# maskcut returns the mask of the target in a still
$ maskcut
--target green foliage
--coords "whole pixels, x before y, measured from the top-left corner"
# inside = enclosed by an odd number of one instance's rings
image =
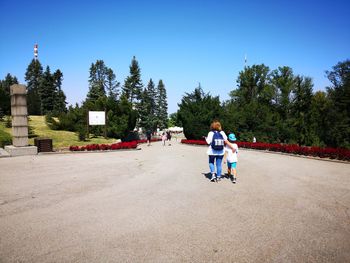
[[[326,71],[327,76],[333,86],[327,88],[330,104],[329,111],[327,115],[326,120],[327,124],[329,124],[327,135],[325,139],[326,144],[335,147],[345,147],[350,148],[350,60],[348,59],[335,65],[332,71]]]
[[[4,116],[5,115],[10,115],[11,113],[11,109],[10,90],[10,86],[14,84],[18,84],[18,82],[17,78],[8,73],[5,78],[4,80],[0,80],[0,118]]]
[[[164,84],[162,80],[159,80],[159,82],[157,86],[156,98],[155,103],[155,111],[158,127],[162,130],[168,127],[167,125],[168,123],[168,112],[167,114],[168,109],[167,96],[166,90]]]
[[[56,70],[55,73],[51,74],[49,65],[47,66],[45,71],[43,74],[43,69],[41,64],[39,60],[35,60],[33,59],[29,65],[26,72],[25,79],[27,82],[27,95],[28,115],[40,115],[44,114],[53,113],[57,115],[62,112],[66,112],[66,97],[64,93],[61,88],[63,76],[62,72],[60,70]]]
[[[103,60],[97,60],[95,64],[93,62],[90,68],[89,87],[89,91],[87,95],[87,100],[94,102],[102,97],[106,97],[106,91],[108,91],[108,96],[116,99],[118,94],[118,88],[120,83],[116,81],[116,76],[111,68],[108,68],[105,64]]]
[[[137,105],[140,99],[142,91],[143,86],[141,78],[141,71],[135,56],[133,56],[131,63],[130,67],[129,65],[130,74],[125,80],[123,88],[123,94],[132,105]]]
[[[41,113],[44,115],[48,113],[53,111],[54,107],[55,95],[55,89],[53,75],[51,74],[49,66],[47,66],[45,71],[41,79],[39,87],[41,99]]]
[[[85,127],[81,125],[77,125],[76,128],[79,141],[84,141],[86,140],[87,132],[86,127]]]
[[[178,113],[176,111],[175,113],[171,113],[169,116],[168,121],[168,127],[173,127],[175,126],[182,127],[182,124],[178,117]]]
[[[12,136],[8,133],[1,129],[0,130],[0,147],[2,147],[2,148],[6,145],[11,145],[12,143]]]
[[[203,136],[206,136],[209,130],[210,124],[214,119],[220,120],[223,115],[223,110],[220,104],[219,97],[213,97],[208,94],[205,94],[200,86],[195,89],[193,93],[186,93],[179,105],[179,109],[177,113],[179,119],[183,125],[184,133],[187,139],[202,139]]]
[[[11,128],[12,126],[12,120],[11,116],[6,116],[5,119],[5,127],[7,128]]]
[[[43,73],[43,69],[39,60],[35,60],[34,58],[28,66],[25,75],[25,79],[27,83],[27,96],[28,114],[31,115],[40,115],[42,114],[41,109],[41,103],[40,84]]]
[[[157,109],[156,108],[156,94],[154,82],[151,78],[147,86],[142,93],[138,111],[139,117],[139,126],[145,129],[146,130],[150,130],[155,131],[158,123],[157,118],[155,114]]]
[[[60,113],[68,111],[66,106],[67,104],[66,100],[66,97],[62,89],[61,88],[62,84],[63,76],[62,72],[58,69],[53,75],[54,90],[54,96],[53,111],[52,111],[55,116],[58,116]]]

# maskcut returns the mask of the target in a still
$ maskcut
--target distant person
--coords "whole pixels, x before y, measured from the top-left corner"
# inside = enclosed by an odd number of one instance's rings
[[[171,144],[170,141],[171,143],[171,137],[172,139],[171,133],[168,129],[167,134],[167,141],[169,141],[168,146],[172,145]]]
[[[237,170],[236,172],[237,166],[237,161],[238,161],[237,157],[238,149],[238,145],[234,142],[236,142],[236,138],[234,133],[230,133],[228,136],[228,140],[231,144],[233,147],[233,149],[227,145],[225,147],[226,154],[226,158],[228,169],[228,173],[230,178],[233,183],[236,183],[237,179]]]
[[[222,131],[221,123],[218,121],[213,121],[210,127],[210,131],[205,139],[209,146],[207,152],[209,159],[209,166],[211,174],[211,181],[213,182],[221,180],[222,164],[222,160],[225,152],[224,150],[225,142],[229,147],[234,148],[231,144],[227,139],[227,137],[224,131]],[[215,168],[214,161],[216,165],[216,175],[215,172]]]
[[[256,143],[256,139],[257,138],[253,137],[253,143]]]
[[[167,136],[165,132],[163,132],[162,137],[162,141],[164,147],[165,145],[165,143],[167,139]]]
[[[149,147],[151,143],[151,137],[152,133],[151,130],[147,130],[146,132],[146,136],[148,145]]]

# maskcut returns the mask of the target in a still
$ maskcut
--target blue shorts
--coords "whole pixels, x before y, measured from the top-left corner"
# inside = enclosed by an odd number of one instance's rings
[[[237,162],[232,162],[234,163],[227,162],[228,169],[232,169],[230,168],[235,169],[236,169],[237,165]]]

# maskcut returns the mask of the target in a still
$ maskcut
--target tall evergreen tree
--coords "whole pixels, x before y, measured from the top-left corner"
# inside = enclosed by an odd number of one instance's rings
[[[106,66],[103,60],[97,60],[95,64],[93,62],[90,68],[89,87],[89,91],[87,95],[87,99],[94,102],[95,101],[101,97],[105,97],[106,95],[106,89],[108,88],[109,82],[110,81],[111,82],[115,79],[115,75],[114,75],[112,70],[107,67]]]
[[[43,72],[43,69],[39,60],[37,60],[33,59],[27,68],[25,75],[25,79],[27,83],[27,96],[28,114],[31,115],[41,115],[41,105],[40,84]]]
[[[120,85],[120,82],[116,81],[116,76],[113,71],[112,69],[108,68],[106,72],[107,76],[107,85],[108,97],[112,98],[115,100],[117,100],[119,94],[119,90],[118,89]]]
[[[11,111],[10,92],[10,86],[14,84],[18,84],[18,81],[16,77],[8,73],[5,78],[4,80],[0,80],[0,117],[3,115],[11,115]]]
[[[41,113],[45,115],[52,112],[54,108],[54,104],[56,95],[56,92],[54,84],[54,79],[49,66],[47,66],[45,71],[43,74],[39,87],[41,102]]]
[[[66,97],[61,87],[62,86],[63,76],[62,72],[59,69],[55,71],[53,75],[53,80],[55,91],[55,96],[53,111],[55,115],[58,115],[59,113],[66,112],[67,110],[66,104],[67,106]]]
[[[159,80],[157,87],[157,94],[155,103],[156,107],[156,115],[158,123],[159,128],[162,129],[167,128],[168,122],[168,112],[167,93],[165,87],[162,80]]]
[[[123,88],[123,93],[124,95],[133,105],[136,109],[141,95],[143,86],[141,78],[141,71],[135,56],[133,56],[130,67],[129,66],[130,72],[130,74],[125,80]]]
[[[156,94],[154,82],[151,78],[147,86],[142,93],[141,98],[139,109],[139,120],[140,118],[139,126],[145,129],[146,130],[152,130],[152,131],[156,130],[157,124],[157,119],[155,114],[156,112],[156,104],[155,102]]]

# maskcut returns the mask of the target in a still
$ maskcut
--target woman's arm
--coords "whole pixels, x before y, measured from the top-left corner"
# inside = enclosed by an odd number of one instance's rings
[[[227,140],[225,140],[225,143],[231,148],[234,153],[236,150],[233,145],[232,143],[231,143]]]

